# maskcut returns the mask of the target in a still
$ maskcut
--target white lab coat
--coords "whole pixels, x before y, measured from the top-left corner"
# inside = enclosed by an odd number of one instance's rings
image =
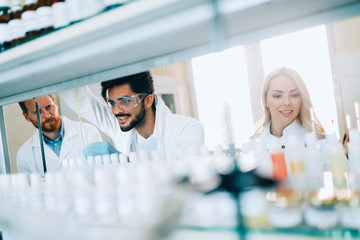
[[[204,143],[204,129],[202,124],[197,120],[192,118],[171,113],[171,112],[159,96],[156,108],[156,112],[154,134],[157,139],[157,150],[161,157],[175,156],[173,154],[182,150],[199,149]],[[91,123],[95,125],[112,139],[117,149],[121,152],[126,154],[139,151],[136,137],[136,130],[135,128],[127,132],[123,132],[120,127],[119,123],[104,100],[94,95],[88,87],[77,88],[77,95],[81,111],[81,115]],[[74,111],[76,111],[76,102],[72,91],[68,90],[61,94],[68,106]]]
[[[270,123],[264,126],[260,134],[255,137],[261,139],[265,145],[267,150],[270,150],[282,147],[282,149],[286,149],[289,140],[289,136],[294,135],[303,143],[305,143],[305,136],[307,132],[307,130],[298,124],[296,120],[295,120],[283,130],[283,136],[279,137],[273,136],[270,132]]]
[[[82,125],[84,137],[84,144],[82,141],[81,124],[62,116],[61,119],[65,130],[60,152],[59,158],[54,151],[44,142],[44,148],[47,171],[58,171],[61,167],[61,160],[65,158],[74,158],[83,156],[82,149],[87,145],[94,142],[98,142],[102,141],[100,133],[97,128],[87,123],[83,123]],[[30,138],[22,145],[17,154],[17,167],[19,172],[25,172],[29,173],[34,172],[38,172],[43,173],[41,150],[38,129]]]

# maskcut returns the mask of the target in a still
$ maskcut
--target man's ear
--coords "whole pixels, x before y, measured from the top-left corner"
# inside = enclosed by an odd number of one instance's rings
[[[28,115],[28,114],[23,112],[23,115],[27,121],[31,122],[31,120]]]
[[[152,105],[154,100],[154,95],[152,94],[150,94],[146,96],[145,101],[145,106],[149,108],[151,108]]]

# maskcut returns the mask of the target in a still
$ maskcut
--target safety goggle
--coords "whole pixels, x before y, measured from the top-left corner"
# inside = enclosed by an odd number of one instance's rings
[[[110,107],[113,108],[118,107],[121,109],[126,110],[130,110],[138,106],[143,99],[149,94],[146,93],[139,93],[131,96],[127,96],[116,98],[111,98],[113,99],[108,98],[107,101]]]

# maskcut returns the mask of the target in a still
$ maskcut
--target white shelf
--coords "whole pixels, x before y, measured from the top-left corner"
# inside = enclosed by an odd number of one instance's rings
[[[282,33],[360,15],[360,0],[227,0],[212,1],[208,0],[138,0],[121,7],[100,14],[84,21],[54,32],[0,54],[0,106],[36,96],[60,91],[82,85],[98,82],[152,68],[159,67],[236,45],[249,43]]]

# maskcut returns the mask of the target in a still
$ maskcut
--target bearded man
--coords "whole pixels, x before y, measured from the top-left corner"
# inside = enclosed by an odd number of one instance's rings
[[[176,157],[177,154],[185,151],[199,150],[204,143],[204,130],[202,124],[197,120],[193,118],[172,113],[161,98],[155,94],[153,78],[149,70],[135,74],[107,81],[101,83],[103,100],[95,96],[89,88],[78,88],[77,91],[78,100],[81,107],[81,115],[91,123],[95,125],[112,139],[117,149],[121,152],[125,154],[144,151],[149,152],[157,151],[159,157],[163,158]],[[70,91],[65,91],[62,96],[69,107],[76,111],[74,106],[75,100]]]
[[[38,128],[38,124],[36,106],[36,102],[38,102],[38,106],[42,133],[44,145],[44,149],[47,171],[56,171],[60,169],[62,162],[61,160],[67,158],[75,158],[83,156],[82,149],[89,144],[94,142],[98,142],[102,141],[100,133],[97,128],[87,123],[80,124],[79,122],[72,121],[65,117],[60,115],[58,107],[52,95],[48,95],[21,102],[19,104],[23,112],[25,119],[33,124],[35,128]],[[17,168],[19,172],[28,172],[26,173],[36,172],[43,173],[43,167],[39,135],[37,130],[20,148],[17,154]]]

